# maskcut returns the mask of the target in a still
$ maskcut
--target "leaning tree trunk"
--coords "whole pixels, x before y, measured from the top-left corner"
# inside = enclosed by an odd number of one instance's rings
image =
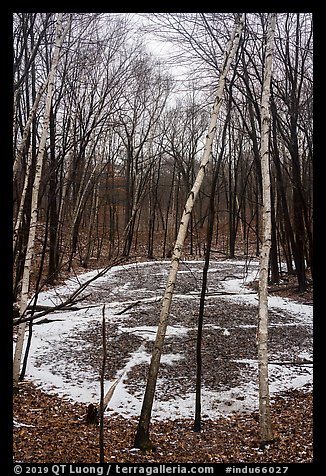
[[[20,304],[20,315],[23,315],[27,307],[28,303],[29,284],[34,246],[38,212],[38,196],[43,164],[43,160],[46,144],[50,115],[51,104],[54,87],[55,76],[59,59],[60,50],[65,34],[68,30],[68,26],[63,33],[62,28],[62,14],[58,14],[56,30],[56,37],[52,63],[48,79],[48,86],[42,130],[36,163],[35,175],[32,192],[31,217],[26,255],[24,266]],[[13,368],[13,378],[14,388],[18,385],[25,333],[26,323],[22,323],[18,329],[17,341],[15,349]]]
[[[244,21],[244,14],[238,17],[230,40],[225,55],[224,62],[218,84],[216,97],[206,138],[206,142],[202,160],[192,189],[187,198],[173,252],[171,264],[166,286],[162,301],[160,316],[158,327],[151,360],[145,393],[135,440],[135,447],[145,450],[152,447],[149,437],[149,427],[153,402],[160,362],[166,331],[173,293],[184,243],[186,237],[189,220],[194,204],[204,178],[211,155],[213,140],[215,135],[217,119],[221,105],[225,81],[233,59],[237,50]]]
[[[260,421],[261,443],[263,445],[273,440],[273,436],[270,413],[269,385],[268,380],[268,348],[267,344],[268,338],[268,280],[269,260],[271,244],[271,186],[269,162],[269,147],[270,115],[269,104],[272,67],[272,58],[274,34],[276,18],[276,13],[271,13],[268,18],[268,24],[266,46],[264,78],[261,105],[261,165],[262,175],[263,209],[262,215],[263,225],[263,238],[260,256],[259,287],[258,329],[257,334],[258,358],[259,386],[259,415]]]

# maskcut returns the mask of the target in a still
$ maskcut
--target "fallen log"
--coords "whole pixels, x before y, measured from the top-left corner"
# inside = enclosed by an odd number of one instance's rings
[[[30,305],[27,308],[28,312],[29,310],[36,311],[46,311],[53,312],[57,310],[57,306],[36,305],[35,306],[31,305]],[[70,311],[75,311],[80,310],[80,308],[75,306],[71,306],[67,305],[68,306],[63,306],[58,310],[63,311],[69,310]]]
[[[81,298],[77,299],[77,298],[92,282],[101,277],[106,273],[114,266],[116,266],[126,261],[126,258],[118,258],[112,263],[106,267],[101,270],[97,275],[93,276],[85,282],[78,287],[65,301],[58,305],[46,310],[40,311],[36,314],[26,316],[25,312],[18,318],[13,318],[13,325],[15,326],[20,324],[24,322],[28,322],[39,318],[51,312],[58,310],[62,310],[62,308],[73,305],[82,300],[86,299],[91,293]]]
[[[46,318],[44,319],[43,319],[34,323],[34,325],[38,325],[46,323],[52,323],[58,321],[63,321],[63,319],[50,319]]]
[[[143,301],[137,301],[133,303],[128,306],[121,311],[120,311],[114,315],[121,315],[135,306],[142,302]]]

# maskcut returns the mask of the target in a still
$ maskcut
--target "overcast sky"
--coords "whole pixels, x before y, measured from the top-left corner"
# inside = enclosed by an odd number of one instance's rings
[[[159,38],[160,37],[153,32],[146,31],[146,26],[150,25],[150,20],[144,15],[133,13],[131,17],[134,24],[140,29],[140,33],[148,51],[158,58],[165,64],[167,69],[172,73],[176,80],[184,80],[188,69],[184,66],[182,66],[175,61],[171,62],[172,57],[179,52],[177,46],[168,41],[165,41]]]

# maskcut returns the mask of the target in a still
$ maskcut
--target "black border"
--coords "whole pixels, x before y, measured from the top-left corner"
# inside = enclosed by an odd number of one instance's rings
[[[4,353],[0,361],[4,369],[1,373],[2,383],[0,414],[1,420],[1,466],[4,470],[4,474],[12,474],[13,449],[12,440],[13,397],[12,388],[12,327],[11,323],[12,309],[12,151],[12,34],[12,13],[20,11],[54,12],[63,11],[85,12],[90,10],[85,8],[79,2],[74,5],[66,2],[57,2],[50,4],[37,4],[15,2],[3,10],[0,32],[1,38],[1,80],[2,103],[1,152],[2,184],[0,188],[1,220],[1,260],[0,264],[1,274],[1,311],[3,330],[2,334],[4,341],[0,347]],[[234,2],[232,8],[226,8],[225,12],[243,11],[244,7],[247,12],[259,11],[268,12],[272,11],[283,12],[312,12],[314,25],[314,166],[314,319],[314,462],[307,468],[310,474],[320,474],[319,470],[323,457],[323,439],[322,412],[323,408],[322,389],[323,379],[321,373],[323,355],[321,351],[322,341],[322,325],[324,317],[322,272],[324,272],[323,260],[324,252],[322,245],[324,238],[324,199],[322,192],[324,183],[323,164],[326,160],[324,151],[321,147],[320,130],[324,118],[321,102],[322,97],[321,84],[323,80],[322,66],[324,53],[322,42],[322,21],[324,17],[321,4],[290,2],[273,2],[268,5],[260,2],[241,5]],[[138,2],[132,4],[117,2],[106,5],[93,3],[90,12],[103,11],[103,6],[108,6],[105,10],[114,13],[170,12],[217,11],[224,12],[222,4],[196,4],[171,2],[167,1],[160,4],[156,2],[142,4]],[[296,474],[298,469],[306,467],[301,464],[288,464],[289,468],[294,467],[288,474]],[[239,466],[242,464],[230,463],[230,465]],[[227,1],[226,6],[231,7]],[[8,472],[4,469],[8,466]]]

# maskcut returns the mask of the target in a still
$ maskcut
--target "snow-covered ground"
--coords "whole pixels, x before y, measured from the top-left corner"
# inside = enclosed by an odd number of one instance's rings
[[[139,415],[146,381],[145,370],[150,360],[149,346],[155,338],[160,296],[163,292],[170,262],[159,262],[155,261],[114,267],[92,283],[83,293],[90,294],[80,305],[84,308],[77,311],[57,312],[48,316],[49,322],[34,326],[32,343],[26,376],[45,390],[79,402],[99,402],[99,366],[93,362],[101,362],[101,334],[93,335],[100,327],[103,305],[105,304],[106,323],[114,329],[113,344],[118,336],[133,336],[135,346],[129,351],[125,343],[122,349],[125,356],[120,365],[116,363],[114,377],[106,382],[106,390],[112,385],[116,378],[122,377],[109,404],[107,414],[118,413],[124,416]],[[253,338],[256,325],[253,317],[258,303],[257,295],[246,284],[257,278],[258,261],[226,260],[212,263],[209,272],[208,292],[206,307],[210,317],[204,324],[205,332],[223,345],[226,357],[230,346],[230,361],[240,369],[235,385],[231,380],[222,387],[204,386],[202,394],[202,413],[204,417],[212,418],[238,411],[256,410],[258,405],[257,377],[257,362],[252,351],[242,352],[243,342]],[[273,335],[269,368],[271,394],[312,384],[312,365],[304,362],[312,361],[312,306],[295,303],[288,299],[272,296],[268,299],[272,315],[270,326]],[[166,342],[169,349],[162,355],[162,364],[172,372],[176,365],[187,364],[187,348],[196,328],[194,318],[188,316],[190,309],[198,309],[203,261],[188,261],[182,264],[173,300],[176,307],[171,308],[170,324],[167,329]],[[166,370],[159,375],[153,410],[153,418],[170,418],[193,417],[195,400],[193,391],[185,384],[189,374],[175,373],[171,377]],[[82,283],[97,274],[95,270],[67,281],[65,285],[41,294],[37,303],[46,305],[59,303]],[[217,304],[225,309],[224,319],[213,319]],[[235,305],[245,311],[238,317],[234,313]],[[217,356],[217,370],[225,362]],[[172,387],[172,383],[182,390],[176,394]],[[238,336],[245,340],[237,341]],[[176,346],[177,342],[185,344]]]

